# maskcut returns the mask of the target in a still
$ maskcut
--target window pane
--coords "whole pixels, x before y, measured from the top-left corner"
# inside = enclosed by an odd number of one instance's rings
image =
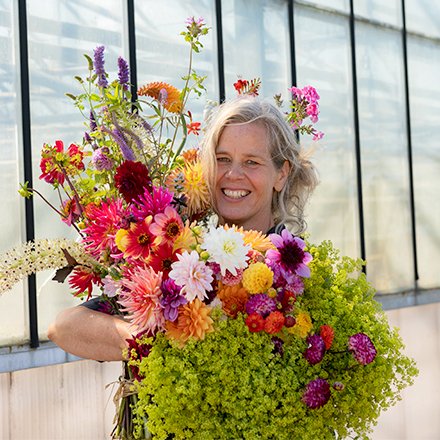
[[[0,199],[2,203],[2,210],[9,214],[1,216],[0,221],[1,232],[0,251],[2,253],[20,244],[25,238],[23,233],[24,227],[24,203],[17,193],[23,172],[21,148],[21,142],[18,135],[20,123],[19,89],[18,40],[18,31],[17,27],[18,19],[14,1],[8,0],[0,0],[0,130],[2,134],[0,138],[0,176]],[[26,322],[26,282],[17,284],[11,291],[0,296],[0,346],[19,343],[28,337],[28,332]]]
[[[305,0],[304,3],[311,3],[312,6],[317,5],[330,8],[333,9],[344,12],[348,12],[350,11],[350,7],[349,0]]]
[[[436,1],[410,0],[405,0],[406,24],[408,31],[416,31],[430,36],[440,38],[440,2]]]
[[[382,0],[356,0],[354,3],[354,11],[355,15],[393,25],[401,27],[402,25],[402,17],[401,0],[387,0],[386,2]]]
[[[380,291],[387,292],[412,288],[414,283],[409,196],[409,188],[405,106],[401,37],[401,33],[359,23],[356,30],[360,129],[362,157],[362,170],[367,260],[367,275]]]
[[[411,122],[414,174],[418,257],[419,283],[420,287],[438,287],[440,283],[439,263],[440,259],[440,199],[439,195],[440,181],[440,150],[438,146],[438,132],[440,117],[440,84],[438,80],[440,69],[440,43],[414,37],[409,39],[408,46],[410,96],[411,108]]]
[[[117,71],[116,59],[122,53],[123,43],[123,14],[122,3],[118,0],[110,0],[100,4],[84,0],[73,2],[66,0],[56,0],[46,1],[43,8],[39,0],[28,0],[29,56],[33,158],[34,186],[49,198],[55,206],[60,205],[55,192],[48,184],[38,180],[40,173],[39,165],[41,145],[45,142],[52,144],[58,139],[63,140],[66,148],[71,142],[80,142],[84,131],[83,118],[74,107],[71,100],[63,95],[67,92],[76,93],[80,90],[72,76],[77,75],[85,76],[87,72],[87,63],[82,54],[86,53],[91,54],[96,46],[102,44],[106,46],[106,70],[114,78]],[[69,286],[50,281],[53,274],[44,272],[37,275],[39,332],[43,338],[48,324],[54,319],[57,311],[74,302],[67,293]],[[65,226],[53,211],[39,199],[35,198],[36,236],[54,238],[69,235],[76,238],[74,229]]]
[[[154,81],[165,81],[179,88],[184,87],[184,81],[180,78],[187,74],[189,58],[189,45],[180,34],[185,28],[185,19],[192,16],[196,18],[203,17],[206,24],[211,28],[207,36],[200,38],[203,46],[200,53],[194,55],[193,67],[200,76],[208,76],[204,84],[207,90],[207,96],[203,95],[198,100],[194,94],[190,101],[189,106],[196,120],[200,120],[207,99],[218,101],[219,97],[218,85],[215,22],[215,5],[213,0],[203,0],[196,3],[190,0],[159,2],[155,0],[149,0],[141,2],[135,2],[136,8],[136,38],[138,82],[139,86]],[[153,9],[155,14],[150,14]]]
[[[262,79],[261,96],[269,98],[278,93],[285,93],[291,82],[287,7],[287,2],[279,0],[227,0],[222,2],[222,10],[226,91],[226,96],[231,99],[236,93],[233,85],[239,76],[249,80],[258,77]]]
[[[316,87],[321,97],[320,106],[320,119],[317,128],[326,134],[316,148],[314,161],[318,168],[321,182],[311,200],[311,206],[308,212],[308,222],[312,240],[317,241],[330,239],[346,254],[356,257],[360,256],[359,245],[357,193],[354,142],[352,83],[349,38],[349,23],[347,18],[299,7],[295,11],[295,27],[298,86],[302,87],[309,84]],[[310,143],[309,139],[303,138],[302,143]]]

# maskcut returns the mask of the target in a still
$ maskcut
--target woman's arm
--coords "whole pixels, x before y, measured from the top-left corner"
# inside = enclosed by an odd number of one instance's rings
[[[48,333],[49,339],[64,350],[72,354],[83,358],[101,361],[114,361],[123,360],[122,350],[127,347],[126,339],[130,338],[134,330],[129,323],[118,317],[89,309],[87,307],[77,306],[65,310],[59,313],[55,321],[49,326]]]

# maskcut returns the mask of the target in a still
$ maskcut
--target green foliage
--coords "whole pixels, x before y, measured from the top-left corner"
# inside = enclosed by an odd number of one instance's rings
[[[155,439],[212,439],[325,439],[344,438],[348,436],[367,438],[381,411],[395,404],[400,398],[401,390],[412,383],[417,371],[414,361],[403,354],[403,344],[396,330],[391,328],[380,306],[373,298],[374,290],[361,272],[362,261],[340,256],[329,241],[316,246],[309,245],[309,251],[315,259],[310,263],[311,277],[305,281],[305,292],[297,301],[297,307],[308,312],[313,320],[312,334],[323,324],[331,325],[335,331],[334,344],[318,365],[310,365],[302,355],[307,346],[305,340],[287,333],[280,336],[284,339],[284,355],[274,354],[270,335],[263,333],[249,333],[242,316],[235,319],[217,319],[215,332],[208,334],[204,341],[191,341],[181,349],[172,345],[162,333],[158,335],[149,356],[141,360],[140,371],[147,378],[138,384],[139,397],[135,412],[137,416],[138,436],[142,438],[143,422],[148,417],[147,427]],[[330,384],[341,381],[345,387],[341,392],[331,388],[330,402],[318,409],[309,409],[301,400],[306,383],[319,377],[328,380]],[[358,331],[368,334],[377,349],[376,359],[366,367],[358,364],[347,350],[347,339]]]

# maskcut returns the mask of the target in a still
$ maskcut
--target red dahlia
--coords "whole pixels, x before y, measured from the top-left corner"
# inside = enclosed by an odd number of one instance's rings
[[[136,162],[127,160],[122,163],[116,170],[115,179],[115,183],[116,187],[127,202],[130,202],[134,199],[144,194],[145,188],[152,192],[152,184],[147,167],[140,162]]]

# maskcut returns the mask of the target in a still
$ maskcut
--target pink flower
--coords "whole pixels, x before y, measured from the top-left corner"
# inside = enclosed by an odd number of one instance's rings
[[[314,134],[313,139],[313,141],[317,141],[323,138],[324,134],[323,132],[318,131],[314,131],[313,134]]]
[[[157,236],[162,237],[168,244],[173,244],[178,236],[179,236],[183,229],[183,223],[181,218],[176,210],[172,206],[167,206],[163,213],[156,214],[154,218],[154,222],[150,228],[151,232]]]
[[[162,307],[160,303],[161,295],[160,287],[162,282],[162,272],[157,273],[152,269],[148,267],[138,267],[128,274],[130,275],[122,280],[122,284],[125,289],[120,295],[118,302],[123,307],[121,310],[128,313],[132,323],[137,329],[140,332],[147,330],[154,332],[163,328],[165,321]]]
[[[143,194],[136,199],[132,201],[131,211],[136,220],[141,221],[150,215],[155,216],[156,214],[164,212],[165,208],[170,205],[173,200],[173,194],[166,189],[165,188],[153,186],[151,194],[149,190],[145,190]]]
[[[181,294],[184,294],[186,299],[191,301],[198,297],[201,301],[208,296],[206,292],[211,290],[211,284],[213,281],[213,274],[211,269],[203,262],[199,260],[199,255],[195,250],[190,253],[186,251],[177,257],[179,261],[173,263],[171,272],[169,274],[169,278],[173,279],[177,285],[182,287]]]

